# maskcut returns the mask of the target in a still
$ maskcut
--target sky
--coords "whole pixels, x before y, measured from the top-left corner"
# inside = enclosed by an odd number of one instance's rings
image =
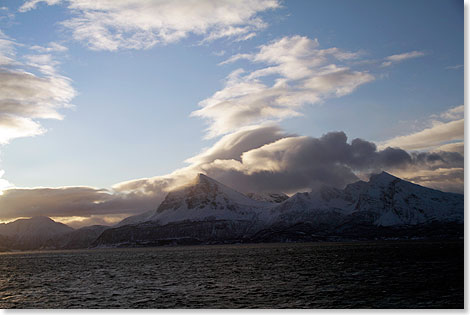
[[[38,215],[46,215],[75,226],[112,223],[127,216],[156,208],[169,190],[186,182],[201,172],[243,192],[284,192],[309,191],[324,185],[341,187],[382,170],[419,184],[446,191],[463,193],[464,174],[464,7],[462,1],[444,0],[353,0],[282,1],[278,0],[198,1],[86,0],[0,1],[0,222]]]

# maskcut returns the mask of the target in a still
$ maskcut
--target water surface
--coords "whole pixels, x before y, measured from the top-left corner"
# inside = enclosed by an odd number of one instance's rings
[[[463,242],[423,242],[408,242],[267,244],[171,247],[11,253],[0,255],[0,308],[6,308],[464,308],[464,257]]]

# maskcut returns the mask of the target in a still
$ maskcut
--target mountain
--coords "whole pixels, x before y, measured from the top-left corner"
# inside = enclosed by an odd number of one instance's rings
[[[198,174],[195,180],[187,186],[184,186],[169,193],[159,207],[154,215],[150,217],[149,221],[154,221],[162,225],[173,222],[190,221],[225,220],[246,220],[251,222],[261,220],[259,219],[267,214],[262,210],[273,205],[268,202],[254,200],[203,174]]]
[[[330,241],[353,240],[455,238],[463,238],[464,204],[463,195],[443,192],[411,183],[383,172],[372,176],[368,182],[358,181],[340,189],[325,186],[310,193],[297,193],[290,197],[279,194],[243,194],[201,173],[191,182],[170,192],[157,209],[126,218],[114,226],[90,226],[75,230],[63,224],[46,217],[34,217],[30,219],[22,219],[6,224],[0,224],[0,251],[38,249],[67,249],[97,247],[178,245],[183,244],[209,244],[257,242]]]
[[[0,235],[8,239],[8,247],[15,249],[34,249],[42,245],[46,241],[51,238],[68,233],[73,231],[74,229],[64,224],[54,221],[47,217],[40,216],[27,219],[21,219],[5,224],[0,224]]]
[[[155,212],[144,214],[149,217],[146,222],[124,225],[104,231],[93,244],[97,246],[122,245],[120,246],[241,242],[303,241],[350,239],[405,238],[413,237],[424,238],[433,236],[440,237],[457,237],[463,234],[463,195],[442,192],[405,181],[383,172],[371,177],[369,182],[359,181],[349,185],[344,189],[324,187],[311,193],[298,193],[279,203],[252,194],[246,196],[200,173],[193,182],[170,192]]]
[[[254,200],[203,174],[198,174],[194,181],[169,193],[153,215],[149,218],[147,222],[121,226],[104,231],[94,244],[98,246],[109,244],[152,244],[175,243],[226,242],[231,242],[246,238],[262,227],[269,214],[268,209],[274,206],[271,202],[259,201]]]
[[[463,222],[463,196],[459,194],[447,193],[424,187],[406,181],[382,171],[382,173],[371,176],[369,182],[359,181],[349,185],[343,190],[328,187],[324,187],[312,193],[298,193],[272,210],[271,216],[276,222],[291,223],[301,222],[330,215],[336,218],[339,214],[346,220],[359,215],[369,217],[369,223],[380,226],[415,225],[436,221]]]
[[[331,240],[338,239],[368,239],[402,237],[428,238],[433,237],[454,237],[463,233],[464,205],[463,195],[438,191],[408,182],[384,172],[371,176],[369,182],[359,181],[349,185],[344,189],[325,187],[311,193],[298,193],[279,205],[271,209],[269,228],[261,231],[253,238],[257,241],[313,240],[324,239]]]

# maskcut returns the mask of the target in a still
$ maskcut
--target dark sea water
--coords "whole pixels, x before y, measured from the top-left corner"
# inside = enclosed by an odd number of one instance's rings
[[[182,247],[120,249],[38,252],[0,254],[0,308],[7,308],[464,308],[464,242],[411,242],[270,244],[194,246]]]

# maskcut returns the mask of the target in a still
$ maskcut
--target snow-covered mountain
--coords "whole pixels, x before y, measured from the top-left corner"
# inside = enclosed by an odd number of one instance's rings
[[[107,230],[95,242],[96,246],[111,244],[157,245],[170,243],[185,244],[220,242],[234,242],[247,238],[260,229],[264,228],[264,224],[269,216],[269,209],[276,205],[270,202],[253,200],[245,195],[234,190],[221,183],[200,173],[193,182],[169,192],[154,214],[145,222],[138,224],[130,224]]]
[[[400,179],[385,172],[371,176],[369,182],[359,181],[349,185],[343,190],[326,187],[312,193],[298,193],[277,207],[271,210],[271,216],[273,221],[293,224],[307,220],[313,221],[317,219],[323,221],[331,217],[333,224],[337,223],[339,218],[343,216],[343,221],[358,215],[370,217],[371,224],[382,226],[416,225],[435,221],[446,222],[463,222],[463,195],[447,193],[424,187]]]
[[[293,241],[336,240],[349,239],[418,238],[436,237],[445,238],[462,237],[464,213],[463,195],[443,192],[417,185],[383,172],[372,176],[368,182],[360,181],[349,185],[342,189],[323,187],[311,193],[298,193],[287,199],[282,195],[245,195],[200,173],[192,182],[169,193],[157,209],[126,218],[113,227],[99,226],[86,227],[76,230],[45,217],[22,219],[6,224],[0,224],[0,250],[50,248],[87,248],[91,246],[149,246],[175,244]]]
[[[192,183],[170,192],[156,211],[129,218],[128,222],[135,222],[148,218],[146,222],[135,224],[128,224],[104,231],[94,244],[99,246],[112,244],[143,245],[212,243],[223,242],[254,241],[316,240],[318,235],[339,237],[370,238],[393,235],[398,231],[402,237],[410,233],[424,237],[436,231],[444,235],[460,235],[463,222],[463,195],[442,192],[413,184],[384,172],[371,177],[369,182],[359,181],[349,185],[344,189],[325,187],[311,193],[298,193],[280,203],[253,199],[234,190],[202,174],[198,175]]]
[[[184,186],[169,193],[158,208],[155,214],[150,217],[148,221],[154,221],[161,225],[177,222],[188,221],[229,220],[239,220],[256,221],[263,220],[268,213],[265,209],[274,206],[270,202],[254,200],[203,174],[198,174],[194,181],[188,185]]]

